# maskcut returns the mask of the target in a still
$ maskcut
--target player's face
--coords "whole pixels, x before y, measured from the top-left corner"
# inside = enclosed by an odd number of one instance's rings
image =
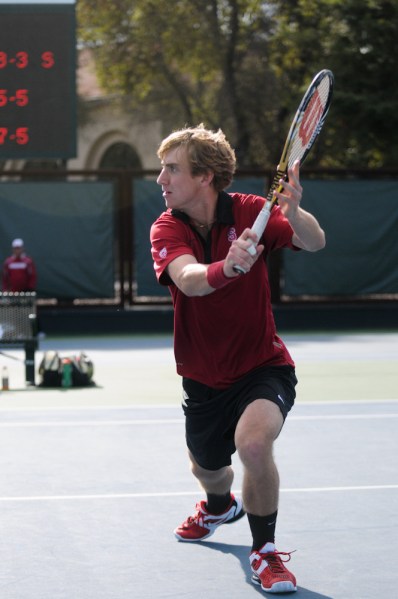
[[[167,207],[180,210],[189,214],[190,208],[197,204],[202,190],[202,176],[193,176],[191,173],[187,155],[187,151],[185,147],[177,147],[167,152],[162,161],[162,169],[156,183],[162,186],[163,195]]]

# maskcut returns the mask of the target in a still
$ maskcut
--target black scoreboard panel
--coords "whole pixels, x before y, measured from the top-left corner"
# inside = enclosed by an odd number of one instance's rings
[[[0,21],[1,25],[0,46],[0,159],[24,158],[71,158],[76,156],[76,37],[75,4],[15,4],[0,4]]]

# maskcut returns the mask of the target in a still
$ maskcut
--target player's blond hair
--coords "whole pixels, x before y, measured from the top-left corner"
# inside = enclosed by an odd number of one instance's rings
[[[187,147],[187,153],[192,175],[195,176],[210,172],[214,173],[213,185],[216,191],[221,191],[229,186],[232,182],[234,173],[236,169],[236,160],[235,153],[221,129],[214,131],[207,129],[202,123],[196,127],[181,129],[172,133],[162,141],[157,153],[159,158],[163,160],[164,156],[172,149],[176,147],[183,146]]]

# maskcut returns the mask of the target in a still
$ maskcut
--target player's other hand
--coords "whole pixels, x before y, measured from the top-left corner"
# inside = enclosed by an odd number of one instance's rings
[[[294,217],[300,205],[302,194],[302,187],[300,183],[300,164],[299,160],[296,160],[291,168],[288,169],[288,179],[280,181],[283,190],[274,192],[282,212],[290,220]]]

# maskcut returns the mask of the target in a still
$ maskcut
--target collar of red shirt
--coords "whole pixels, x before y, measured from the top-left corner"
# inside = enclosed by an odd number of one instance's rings
[[[234,224],[233,207],[233,201],[231,197],[227,192],[221,191],[218,196],[216,210],[216,222],[224,224]],[[190,217],[185,213],[175,209],[171,209],[171,214],[189,225]]]

